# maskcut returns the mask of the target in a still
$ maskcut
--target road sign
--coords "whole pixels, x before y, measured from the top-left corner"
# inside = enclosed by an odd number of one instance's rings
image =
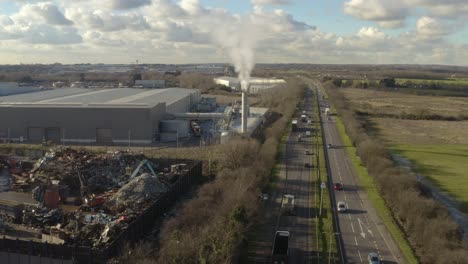
[[[324,182],[322,182],[320,186],[321,189],[326,189],[326,183]]]

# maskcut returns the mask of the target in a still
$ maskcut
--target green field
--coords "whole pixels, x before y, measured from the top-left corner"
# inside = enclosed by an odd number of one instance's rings
[[[465,173],[468,172],[468,145],[464,144],[451,145],[447,144],[433,145],[424,144],[424,145],[405,144],[393,146],[392,150],[407,158],[414,163],[414,169],[421,174],[428,177],[434,184],[460,202],[460,208],[463,212],[468,213],[468,178]]]

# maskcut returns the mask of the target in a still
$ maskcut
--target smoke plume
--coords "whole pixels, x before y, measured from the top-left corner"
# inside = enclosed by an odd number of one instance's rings
[[[206,9],[201,6],[198,0],[182,0],[180,4],[191,24],[197,28],[199,32],[205,32],[211,36],[212,43],[221,48],[223,52],[229,56],[244,90],[250,80],[250,76],[255,64],[254,56],[255,50],[259,37],[262,32],[256,22],[253,14],[259,10],[254,10],[252,14],[244,15],[233,15],[222,9]]]

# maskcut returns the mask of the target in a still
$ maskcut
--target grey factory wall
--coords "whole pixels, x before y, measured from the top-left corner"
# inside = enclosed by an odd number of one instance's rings
[[[192,106],[193,106],[199,102],[201,97],[201,94],[199,90],[195,90],[190,94],[185,96],[174,102],[173,102],[168,106],[167,107],[166,111],[169,113],[181,113],[188,112],[190,111]]]
[[[22,137],[26,140],[29,136],[34,137],[32,134],[45,129],[56,134],[61,139],[65,138],[65,142],[71,142],[94,143],[99,130],[109,131],[114,143],[121,143],[128,142],[130,130],[130,138],[133,143],[150,143],[158,129],[159,118],[163,117],[165,110],[165,104],[159,104],[152,109],[122,108],[68,108],[24,107],[0,108],[0,137],[9,136],[10,139],[17,141]],[[34,135],[36,139],[31,143],[37,143],[38,139],[38,135]]]

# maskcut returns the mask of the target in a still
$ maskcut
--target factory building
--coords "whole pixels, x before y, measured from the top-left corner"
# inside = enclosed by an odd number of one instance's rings
[[[33,92],[38,91],[42,88],[30,86],[21,86],[16,82],[0,82],[0,96],[4,96],[16,94]]]
[[[251,78],[249,82],[249,93],[258,93],[259,91],[276,87],[285,87],[286,82],[282,79],[255,78]],[[239,91],[241,90],[241,84],[238,78],[234,77],[218,77],[213,79],[216,84],[223,85],[229,87],[234,90]]]
[[[135,80],[135,84],[134,87],[149,88],[165,88],[165,80]]]
[[[133,88],[99,89],[65,88],[26,94],[20,94],[0,97],[0,139],[20,142],[39,143],[45,140],[59,143],[114,144],[150,144],[163,138],[171,138],[176,132],[167,128],[161,131],[162,123],[167,116],[171,114],[188,112],[201,99],[199,90],[177,88],[159,89],[137,89]],[[189,126],[187,120],[180,120],[178,124],[171,124],[180,128],[176,135],[186,135]]]

